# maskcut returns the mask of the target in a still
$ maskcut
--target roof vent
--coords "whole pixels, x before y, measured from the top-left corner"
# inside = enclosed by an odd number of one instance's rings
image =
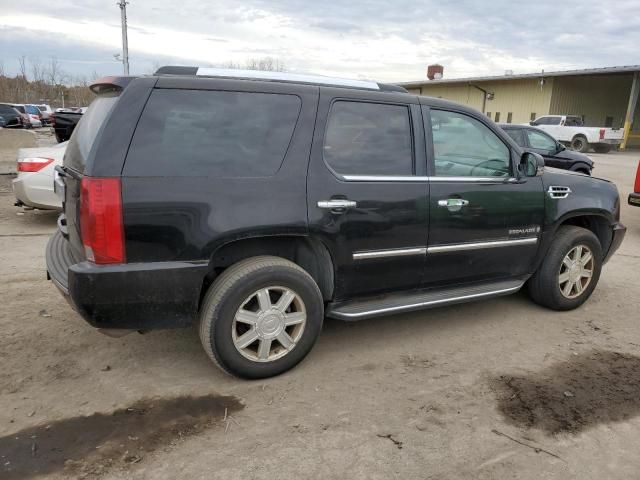
[[[427,78],[430,80],[437,80],[442,79],[443,75],[444,67],[441,65],[437,64],[433,64],[428,66],[427,71]]]

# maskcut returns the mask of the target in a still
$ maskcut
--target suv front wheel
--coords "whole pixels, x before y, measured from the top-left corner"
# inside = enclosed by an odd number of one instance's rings
[[[244,260],[228,268],[216,279],[207,292],[200,313],[200,337],[206,352],[213,361],[226,372],[240,377],[257,379],[277,375],[292,368],[306,356],[313,346],[320,333],[324,315],[323,299],[317,284],[307,272],[294,263],[279,257],[261,256]]]
[[[584,228],[573,226],[564,226],[559,229],[545,258],[538,270],[529,281],[529,292],[533,300],[539,304],[555,310],[568,310],[576,308],[581,305],[589,298],[596,286],[599,278],[602,266],[602,251],[600,243],[594,233]]]

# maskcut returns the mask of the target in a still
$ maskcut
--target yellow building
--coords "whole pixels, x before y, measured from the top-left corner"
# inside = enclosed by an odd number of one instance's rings
[[[498,122],[511,123],[526,123],[539,116],[551,114],[564,114],[582,116],[586,126],[603,126],[625,129],[625,144],[630,145],[640,145],[640,109],[636,108],[640,86],[640,65],[619,67],[512,75],[451,79],[439,79],[399,83],[412,93],[447,99],[476,108]]]

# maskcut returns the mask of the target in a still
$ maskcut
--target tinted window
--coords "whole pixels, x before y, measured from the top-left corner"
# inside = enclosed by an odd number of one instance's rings
[[[408,107],[404,106],[342,101],[333,103],[328,121],[324,144],[324,160],[338,173],[348,175],[411,175],[413,171],[413,161],[411,127]]]
[[[17,113],[14,108],[4,105],[0,105],[0,112],[4,113],[2,114],[16,115]]]
[[[510,151],[497,135],[481,122],[469,116],[455,112],[431,110],[431,120],[433,136],[435,170],[436,176],[508,176],[510,172]]]
[[[86,161],[92,146],[99,132],[107,117],[117,102],[118,94],[115,92],[101,95],[95,98],[91,104],[86,114],[82,115],[70,139],[68,152],[65,156],[65,165],[69,166],[83,173]]]
[[[26,107],[22,106],[17,105],[13,107],[21,113],[26,113],[25,108]]]
[[[561,121],[561,117],[546,117],[546,125],[559,125]]]
[[[301,105],[301,99],[295,95],[217,91],[177,90],[155,90],[152,94],[138,124],[126,162],[125,170],[127,175],[154,176],[187,176],[253,177],[274,175],[280,168],[294,131]]]
[[[524,134],[522,130],[523,129],[505,129],[505,132],[520,146],[525,148],[526,144],[524,138]]]
[[[534,130],[526,129],[529,145],[531,148],[543,150],[548,151],[555,151],[557,147],[555,142],[552,138],[545,134]]]
[[[567,117],[565,121],[565,126],[583,126],[582,118],[578,117]]]

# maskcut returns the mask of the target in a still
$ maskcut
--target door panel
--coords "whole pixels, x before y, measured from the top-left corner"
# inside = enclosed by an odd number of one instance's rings
[[[503,133],[479,115],[474,115],[467,111],[461,112],[429,109],[423,106],[424,121],[429,144],[429,167],[433,173],[431,178],[429,207],[430,223],[428,250],[423,283],[428,286],[482,281],[519,276],[530,272],[538,246],[538,240],[544,212],[544,199],[541,179],[537,177],[517,180],[513,175],[517,154],[509,149]],[[460,172],[455,176],[449,175],[449,171]]]
[[[419,284],[423,271],[427,241],[429,212],[423,127],[416,96],[389,94],[384,105],[396,106],[379,115],[373,115],[368,105],[343,105],[333,108],[339,102],[369,102],[366,93],[355,91],[346,99],[344,90],[322,89],[308,175],[308,215],[310,234],[319,239],[329,248],[336,270],[335,299],[413,288]],[[406,154],[404,147],[387,153],[385,148],[398,143],[397,135],[402,135],[402,122],[397,122],[388,129],[389,119],[405,110],[408,120],[410,144]],[[341,122],[337,131],[327,124],[327,115],[332,108],[331,114]],[[405,154],[414,159],[409,172],[403,172]],[[397,164],[401,175],[391,175],[389,164]],[[375,138],[384,138],[385,142],[378,142],[373,153],[370,142]],[[367,163],[369,159],[376,165]]]

